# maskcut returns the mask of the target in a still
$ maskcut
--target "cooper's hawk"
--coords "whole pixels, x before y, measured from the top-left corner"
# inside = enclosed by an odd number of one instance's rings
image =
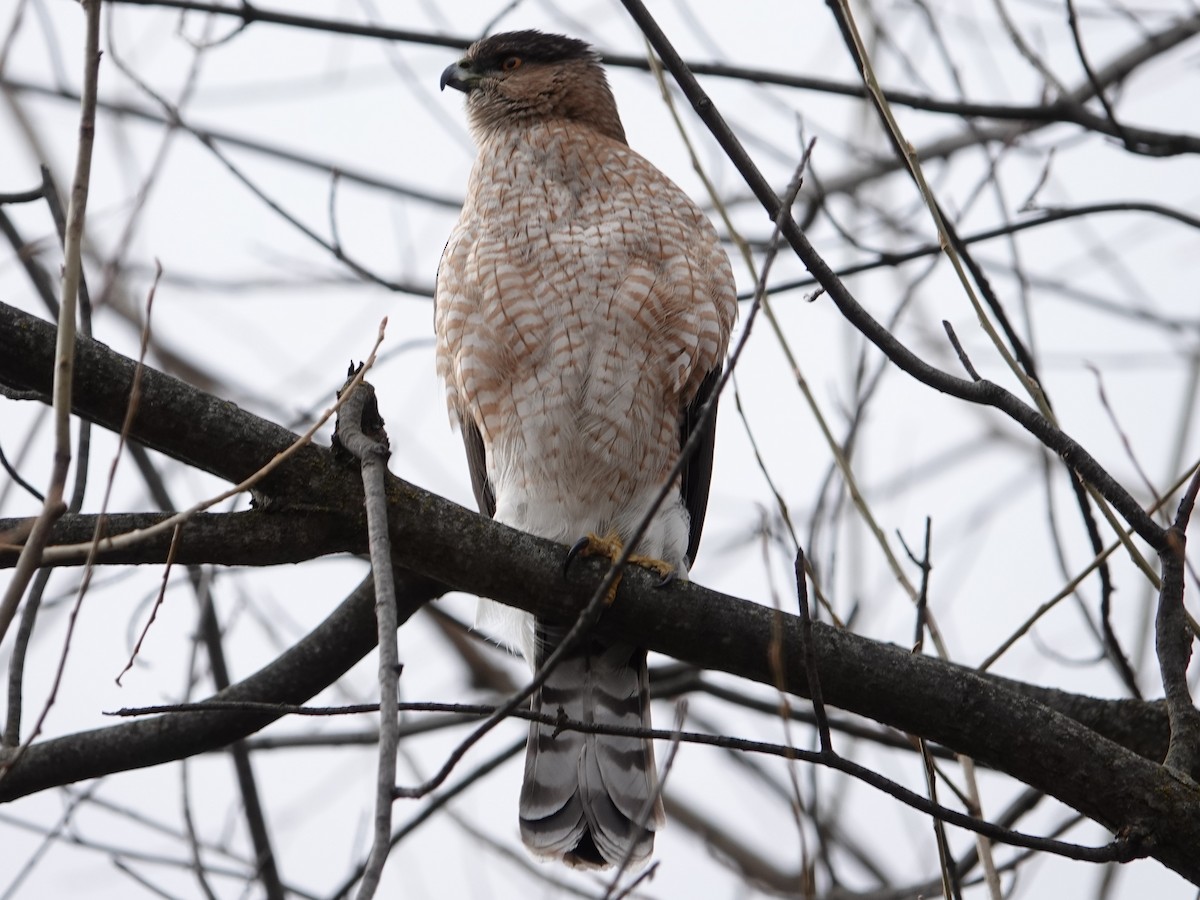
[[[441,85],[461,89],[478,151],[460,217],[440,261],[436,293],[437,369],[445,383],[451,416],[461,426],[478,507],[497,521],[567,544],[588,533],[627,539],[653,505],[718,378],[736,311],[735,287],[729,261],[710,222],[678,187],[629,146],[599,58],[587,44],[567,37],[524,31],[485,37],[442,73]],[[532,724],[519,810],[522,838],[533,851],[577,866],[606,867],[629,855],[635,863],[648,858],[663,811],[657,803],[643,831],[636,826],[657,783],[650,740],[581,733]],[[534,708],[584,722],[649,727],[646,650],[589,637],[557,666],[533,700]],[[698,547],[709,489],[714,419],[709,419],[698,448],[637,546],[640,554],[662,560],[684,577]],[[483,600],[480,615],[520,644],[535,669],[567,629]]]

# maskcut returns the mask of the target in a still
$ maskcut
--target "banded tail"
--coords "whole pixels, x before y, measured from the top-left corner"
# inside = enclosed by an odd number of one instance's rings
[[[519,807],[521,834],[526,847],[540,856],[556,858],[577,868],[608,868],[629,855],[632,864],[642,863],[651,856],[655,832],[665,819],[660,798],[646,816],[645,808],[657,785],[652,740],[640,738],[557,730],[555,725],[532,722]],[[646,650],[623,643],[610,643],[588,637],[556,666],[533,699],[533,708],[547,714],[590,723],[650,728],[650,707]],[[538,666],[565,635],[565,629],[554,629],[538,621]],[[637,823],[645,815],[644,829]]]

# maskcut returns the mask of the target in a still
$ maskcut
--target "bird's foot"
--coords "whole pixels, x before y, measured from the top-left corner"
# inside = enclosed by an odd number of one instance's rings
[[[564,562],[563,572],[565,576],[572,562],[579,556],[602,556],[614,563],[620,558],[624,550],[624,545],[620,537],[611,531],[602,537],[590,532],[577,541],[570,549]],[[675,567],[663,560],[631,553],[628,559],[628,563],[652,570],[660,575],[661,579],[656,586],[660,588],[670,585],[677,577]],[[619,572],[607,594],[605,600],[606,607],[613,602],[620,582]]]

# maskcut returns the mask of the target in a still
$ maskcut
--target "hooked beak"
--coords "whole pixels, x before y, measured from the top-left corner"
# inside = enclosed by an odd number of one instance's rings
[[[448,86],[465,93],[473,88],[479,77],[471,68],[470,62],[464,59],[450,65],[442,72],[440,79],[440,87],[443,91]]]

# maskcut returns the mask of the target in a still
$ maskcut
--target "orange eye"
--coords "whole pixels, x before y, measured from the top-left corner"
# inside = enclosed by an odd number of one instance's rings
[[[521,57],[511,56],[504,60],[501,66],[502,70],[507,72],[512,71],[520,67],[522,63]]]

